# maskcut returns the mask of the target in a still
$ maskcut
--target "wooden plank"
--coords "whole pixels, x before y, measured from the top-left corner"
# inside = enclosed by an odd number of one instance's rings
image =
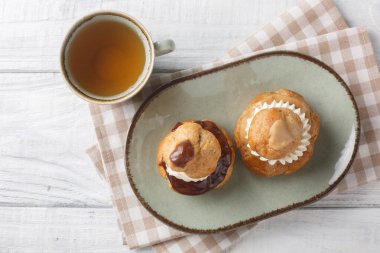
[[[61,77],[56,74],[0,74],[0,130],[1,134],[0,143],[0,205],[53,206],[57,205],[80,206],[110,206],[109,194],[108,189],[98,176],[84,150],[95,142],[95,136],[92,126],[87,104],[72,94],[62,81]]]
[[[122,245],[121,235],[117,226],[114,213],[112,209],[68,208],[12,208],[1,207],[0,212],[0,252],[5,253],[23,252],[24,253],[38,253],[42,252],[46,253],[85,252],[109,253],[124,252],[132,252]]]
[[[314,253],[349,253],[366,252],[378,253],[380,248],[380,209],[375,208],[371,209],[327,209],[299,210],[282,215],[258,224],[258,226],[245,238],[233,248],[231,252],[260,252],[273,253],[277,252],[290,253],[302,253],[307,252]]]
[[[297,0],[228,0],[224,1],[214,0],[207,1],[199,0],[180,2],[173,0],[151,1],[146,0],[80,1],[48,0],[2,0],[0,4],[1,13],[0,18],[0,72],[59,72],[59,49],[64,36],[74,21],[86,14],[94,11],[107,9],[127,12],[142,21],[149,30],[155,40],[170,38],[176,40],[177,48],[175,52],[157,59],[156,71],[170,71],[188,68],[207,62],[223,54],[226,50],[245,38],[288,7],[295,4]],[[337,4],[351,25],[365,26],[371,33],[374,45],[379,45],[380,41],[380,17],[373,14],[371,8],[375,1],[367,0],[362,1],[346,0],[337,0]],[[380,48],[376,46],[376,52],[380,60]]]
[[[303,252],[346,252],[377,252],[380,247],[380,209],[374,208],[364,209],[358,208],[348,209],[320,209],[296,210],[262,222],[246,237],[233,247],[230,252],[290,252],[294,253]],[[115,221],[115,216],[112,209],[70,208],[30,208],[2,207],[0,211],[0,253],[23,253],[95,252],[100,253],[133,252],[121,245],[121,237]],[[151,252],[148,248],[141,252]]]
[[[0,179],[0,206],[40,206],[111,207],[107,185],[100,179],[84,151],[84,150],[96,142],[88,109],[87,103],[73,95],[65,85],[60,74],[50,73],[2,73],[0,77]],[[348,193],[344,193],[330,196],[314,204],[317,207],[380,207],[380,184],[373,184]]]

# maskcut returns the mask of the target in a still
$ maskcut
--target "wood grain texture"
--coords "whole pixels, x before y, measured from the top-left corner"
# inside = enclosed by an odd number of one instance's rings
[[[95,208],[97,209],[85,208],[28,208],[12,207],[12,208],[0,208],[0,253],[7,253],[20,252],[27,253],[40,253],[91,252],[103,253],[130,252],[127,247],[123,247],[121,237],[115,219],[114,211],[110,209]]]
[[[253,231],[233,248],[230,252],[260,252],[273,253],[277,252],[288,253],[302,253],[307,252],[314,253],[355,253],[359,252],[374,253],[378,253],[380,249],[380,212],[376,209],[355,209],[347,208],[345,209],[317,209],[299,210],[282,215],[258,224]]]
[[[151,33],[154,40],[169,38],[176,40],[177,49],[173,54],[157,58],[156,70],[164,72],[188,68],[206,63],[223,54],[226,50],[245,38],[288,7],[295,4],[297,0],[272,0],[268,1],[260,0],[253,1],[241,0],[227,0],[222,3],[218,0],[205,1],[201,0],[182,1],[172,0],[151,1],[147,0],[80,1],[68,0],[1,0],[0,7],[2,14],[0,18],[0,71],[11,72],[59,72],[58,58],[61,43],[69,27],[78,19],[84,15],[97,10],[115,10],[127,12],[142,21]],[[375,44],[380,43],[379,31],[380,17],[371,14],[372,3],[377,0],[358,1],[354,0],[337,0],[338,5],[351,25],[365,26],[371,33]],[[378,47],[375,52],[380,55]]]
[[[231,253],[250,252],[317,253],[335,253],[339,252],[346,253],[368,252],[378,253],[380,246],[380,213],[377,208],[361,209],[354,208],[334,209],[314,209],[293,211],[260,223],[250,234],[230,250]],[[0,211],[0,253],[40,253],[91,252],[103,253],[130,252],[127,247],[121,246],[121,238],[116,224],[113,210],[98,208],[44,208],[2,207]],[[151,252],[148,248],[137,252]]]
[[[110,206],[107,185],[100,180],[85,152],[86,148],[95,142],[95,135],[93,130],[87,104],[78,98],[72,95],[62,80],[60,74],[50,73],[51,74],[0,74],[0,180],[0,205],[25,206]]]

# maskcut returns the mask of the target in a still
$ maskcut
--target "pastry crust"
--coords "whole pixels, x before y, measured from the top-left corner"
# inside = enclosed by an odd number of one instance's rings
[[[320,120],[318,115],[314,113],[302,96],[295,92],[283,89],[272,92],[261,93],[252,100],[243,112],[237,122],[234,133],[234,139],[237,147],[240,152],[243,162],[249,170],[259,175],[269,177],[284,174],[289,174],[296,171],[306,164],[309,161],[313,154],[314,146],[320,130]],[[272,103],[274,100],[288,102],[295,105],[296,107],[301,109],[305,114],[306,118],[309,119],[309,123],[311,127],[309,131],[311,138],[309,139],[310,143],[307,147],[307,150],[303,152],[303,155],[291,163],[285,163],[284,165],[278,162],[271,166],[267,161],[262,161],[257,157],[252,155],[250,150],[247,146],[248,142],[252,143],[251,139],[247,140],[246,135],[247,120],[252,116],[254,109],[259,103]],[[268,136],[259,136],[256,138],[268,138]],[[249,134],[253,134],[251,130]]]
[[[273,108],[271,109],[265,109],[259,112],[253,119],[248,132],[248,142],[251,148],[257,151],[261,155],[270,159],[279,159],[289,154],[293,150],[297,148],[300,143],[302,136],[302,122],[298,115],[292,112],[291,110],[283,108]]]
[[[202,128],[199,124],[192,122],[185,122],[175,130],[165,136],[160,145],[161,149],[162,159],[173,171],[186,173],[190,178],[202,178],[207,176],[214,172],[216,168],[217,162],[221,154],[221,150],[220,145],[216,137],[210,132]],[[178,166],[171,161],[170,156],[177,145],[188,140],[191,144],[194,154],[192,158],[182,166]]]
[[[175,169],[171,167],[174,171],[184,171],[183,168],[178,167],[174,166],[169,160],[171,159],[165,159],[165,156],[167,156],[168,144],[170,143],[170,139],[174,138],[170,137],[173,132],[171,132],[163,138],[158,147],[156,160],[157,162],[157,168],[160,174],[168,183],[170,188],[173,189],[170,182],[167,177],[166,171],[161,162],[164,161],[171,166],[175,167]],[[235,152],[233,148],[233,144],[230,138],[225,130],[218,126],[219,129],[221,130],[227,141],[231,151],[231,162],[227,170],[226,176],[224,178],[215,188],[219,188],[223,186],[228,181],[232,174],[234,164],[235,156]],[[216,162],[212,169],[209,168],[209,166],[202,166],[198,172],[196,170],[193,163],[192,165],[189,161],[189,166],[191,166],[191,171],[198,175],[203,175],[197,177],[204,177],[205,171],[207,171],[207,176],[214,172],[216,168]],[[207,144],[208,146],[203,148],[210,148],[213,150],[217,149],[214,145],[214,140],[208,136],[208,133],[212,135],[213,139],[214,137],[217,142],[217,140],[214,135],[210,132],[202,129],[202,131],[208,132],[204,135],[208,137]],[[187,125],[187,123],[196,124],[191,120],[182,121],[183,124],[179,128],[182,126]],[[215,152],[218,153],[218,160],[220,156],[220,146],[218,141],[217,145],[218,151]],[[189,130],[196,130],[191,127],[185,126]],[[207,165],[215,163],[208,161]],[[210,155],[212,156],[212,160],[214,159],[214,155]],[[189,133],[189,137],[193,135]],[[197,178],[196,176],[192,178]]]

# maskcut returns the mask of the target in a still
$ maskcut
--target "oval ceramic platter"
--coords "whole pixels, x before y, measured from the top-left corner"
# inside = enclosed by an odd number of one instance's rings
[[[126,148],[126,166],[129,180],[135,193],[142,204],[157,218],[173,227],[187,232],[204,233],[223,231],[271,217],[318,200],[332,190],[343,177],[351,165],[358,146],[359,138],[359,121],[358,112],[354,99],[345,83],[334,71],[318,60],[297,53],[277,51],[254,56],[222,67],[177,80],[161,88],[145,101],[136,114],[129,131]],[[300,93],[320,116],[321,122],[321,130],[312,159],[300,170],[290,175],[267,178],[258,176],[248,171],[241,162],[241,158],[237,155],[233,173],[229,182],[221,189],[216,189],[199,196],[188,196],[179,194],[170,189],[166,181],[162,179],[156,167],[156,153],[159,142],[177,122],[189,119],[211,119],[227,130],[232,137],[236,121],[251,99],[259,93],[286,88]]]

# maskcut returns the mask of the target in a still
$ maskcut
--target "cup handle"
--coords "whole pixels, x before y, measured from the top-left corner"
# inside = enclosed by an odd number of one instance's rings
[[[172,52],[175,48],[175,44],[173,40],[169,39],[168,39],[166,40],[165,40],[154,42],[154,46],[155,56],[159,56]]]

